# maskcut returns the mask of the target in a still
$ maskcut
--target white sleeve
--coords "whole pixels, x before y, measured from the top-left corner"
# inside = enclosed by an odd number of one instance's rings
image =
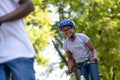
[[[91,39],[85,34],[81,33],[80,36],[82,39],[84,43],[86,43]]]
[[[63,43],[63,49],[65,52],[69,51],[67,48],[67,46],[66,39]]]

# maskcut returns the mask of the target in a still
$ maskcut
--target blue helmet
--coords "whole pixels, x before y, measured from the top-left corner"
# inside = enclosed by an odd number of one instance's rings
[[[75,28],[75,25],[73,21],[69,20],[63,20],[59,23],[59,27],[60,29],[64,27],[65,26],[69,26]]]

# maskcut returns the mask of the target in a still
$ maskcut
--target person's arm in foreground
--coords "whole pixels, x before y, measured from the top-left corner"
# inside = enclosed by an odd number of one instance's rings
[[[86,44],[91,51],[92,53],[92,59],[91,57],[90,61],[95,61],[97,58],[97,54],[96,50],[93,45],[91,41],[88,41]]]
[[[17,20],[26,16],[34,10],[34,6],[32,1],[30,0],[19,0],[19,4],[20,6],[15,10],[14,11],[3,16],[0,16],[0,23],[11,21]]]
[[[66,72],[67,75],[69,75],[71,70],[72,70],[73,64],[73,57],[71,52],[69,51],[65,52],[67,53],[68,59],[68,70]]]

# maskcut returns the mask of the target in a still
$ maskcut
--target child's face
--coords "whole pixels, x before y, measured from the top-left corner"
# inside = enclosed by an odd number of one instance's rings
[[[74,28],[69,26],[64,26],[61,30],[66,37],[69,38],[73,35],[74,32]]]

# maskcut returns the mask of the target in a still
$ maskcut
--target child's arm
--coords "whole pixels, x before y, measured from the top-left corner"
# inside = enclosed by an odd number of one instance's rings
[[[90,61],[95,61],[97,58],[97,54],[96,50],[93,45],[91,41],[88,41],[86,44],[92,53],[92,59],[91,57]]]
[[[19,0],[19,3],[17,4],[21,5],[15,10],[7,14],[0,17],[0,23],[11,21],[17,20],[26,16],[31,12],[34,10],[34,6],[31,0]],[[6,4],[6,6],[7,6],[7,5]]]
[[[68,59],[68,69],[66,73],[68,76],[70,74],[73,66],[73,57],[71,52],[69,51],[65,52],[67,53]]]

